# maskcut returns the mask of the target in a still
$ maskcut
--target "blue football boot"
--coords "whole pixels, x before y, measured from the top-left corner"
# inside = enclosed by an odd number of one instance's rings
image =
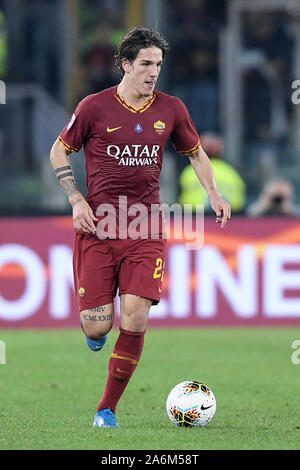
[[[86,341],[89,347],[92,351],[97,351],[101,350],[104,346],[107,340],[107,333],[104,337],[98,340],[93,340],[89,338],[86,335]]]
[[[96,414],[94,418],[93,426],[96,427],[118,427],[118,425],[114,414],[111,409],[107,408],[105,409],[99,410]]]

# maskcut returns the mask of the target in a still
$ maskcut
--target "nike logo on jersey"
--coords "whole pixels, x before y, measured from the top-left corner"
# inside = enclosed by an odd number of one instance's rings
[[[109,132],[113,132],[123,127],[121,126],[113,128],[110,128],[108,125],[107,130],[108,134]]]

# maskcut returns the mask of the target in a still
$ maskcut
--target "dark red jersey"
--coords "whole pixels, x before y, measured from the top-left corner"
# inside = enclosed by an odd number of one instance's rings
[[[117,93],[117,85],[98,93],[90,95],[81,101],[74,112],[69,122],[60,134],[59,139],[68,150],[77,152],[83,145],[85,154],[88,193],[86,198],[95,214],[99,205],[110,204],[117,208],[120,196],[126,196],[128,207],[141,203],[147,206],[154,204],[160,204],[159,191],[159,177],[162,165],[163,153],[166,143],[169,137],[178,153],[184,155],[190,155],[199,148],[199,137],[191,118],[183,102],[177,98],[156,90],[142,107],[135,108],[125,102]]]

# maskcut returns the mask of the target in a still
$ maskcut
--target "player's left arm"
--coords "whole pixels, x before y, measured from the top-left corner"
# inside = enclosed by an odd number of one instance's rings
[[[212,209],[216,212],[216,221],[221,224],[221,228],[224,227],[231,216],[231,207],[229,203],[223,199],[221,195],[218,190],[213,169],[210,161],[207,155],[201,146],[196,150],[193,154],[189,156],[190,161],[193,168],[197,177],[207,192],[210,199]]]

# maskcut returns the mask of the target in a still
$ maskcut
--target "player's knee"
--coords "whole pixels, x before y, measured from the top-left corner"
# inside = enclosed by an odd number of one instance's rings
[[[82,325],[83,330],[87,337],[93,340],[98,340],[102,338],[104,336],[111,330],[112,326],[112,324],[98,325],[89,325],[83,324],[85,325]]]
[[[135,331],[140,331],[144,329],[146,327],[148,315],[144,312],[136,311],[131,311],[133,312],[128,312],[124,315],[123,316],[123,324],[125,327],[125,329],[127,329]]]
[[[152,304],[152,300],[134,295],[126,294],[121,297],[121,326],[125,329],[133,331],[141,331],[146,328],[149,311]]]
[[[110,331],[113,325],[113,320],[114,316],[112,311],[103,315],[93,315],[88,311],[81,311],[81,322],[82,328],[87,337],[93,340],[97,340],[102,338],[106,334]]]

